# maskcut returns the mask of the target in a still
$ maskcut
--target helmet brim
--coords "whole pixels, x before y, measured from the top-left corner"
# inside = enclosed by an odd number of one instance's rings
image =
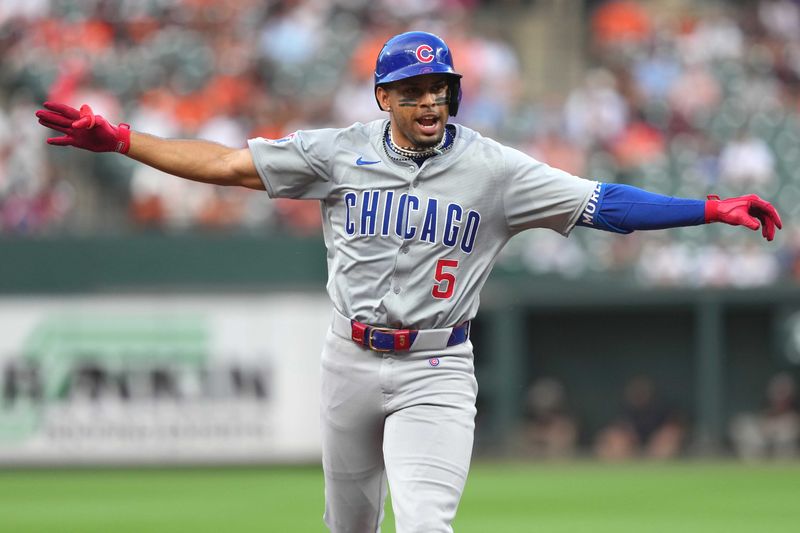
[[[433,62],[426,64],[417,64],[411,65],[398,69],[387,74],[375,84],[376,87],[404,79],[429,74],[445,74],[460,79],[463,75],[454,72],[451,66],[444,63]]]

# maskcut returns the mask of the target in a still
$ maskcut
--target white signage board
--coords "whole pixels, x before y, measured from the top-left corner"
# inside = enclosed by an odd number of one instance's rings
[[[319,413],[319,361],[325,333],[331,321],[331,307],[325,295],[285,294],[251,296],[231,295],[207,296],[139,295],[48,298],[0,298],[0,464],[232,463],[318,461],[320,454]]]

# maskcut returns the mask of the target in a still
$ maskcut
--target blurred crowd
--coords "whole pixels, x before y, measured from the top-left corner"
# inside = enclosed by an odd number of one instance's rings
[[[615,1],[599,3],[588,18],[592,38],[587,48],[587,67],[583,82],[572,90],[550,120],[536,121],[541,129],[530,142],[530,150],[544,160],[580,175],[638,186],[657,193],[697,199],[713,193],[724,197],[754,192],[776,203],[786,227],[775,246],[727,227],[686,228],[659,232],[640,232],[624,237],[574,231],[576,239],[564,240],[543,233],[526,235],[524,244],[518,243],[512,257],[522,269],[574,277],[619,270],[647,285],[762,286],[783,279],[798,279],[800,250],[797,200],[800,181],[800,2],[789,0],[763,0],[741,3],[683,3]]]
[[[687,450],[689,443],[689,427],[686,419],[679,409],[669,403],[660,395],[652,378],[645,375],[631,377],[624,387],[621,400],[609,397],[609,405],[617,405],[615,414],[592,432],[582,425],[580,416],[570,404],[568,393],[564,383],[552,377],[543,377],[535,381],[529,386],[523,412],[525,420],[520,427],[517,444],[520,453],[536,458],[547,459],[570,458],[587,451],[601,460],[616,461],[636,458],[657,459],[669,459],[679,457]]]
[[[301,234],[320,233],[319,207],[309,202],[270,202],[263,194],[203,185],[167,178],[157,171],[116,158],[89,159],[48,149],[42,142],[47,135],[30,117],[42,100],[50,99],[72,104],[90,103],[97,113],[155,135],[206,139],[241,148],[253,137],[279,138],[297,129],[365,122],[383,116],[375,103],[372,84],[375,57],[388,36],[414,26],[445,34],[463,58],[457,66],[466,74],[465,91],[470,94],[464,115],[483,123],[501,123],[508,104],[504,94],[514,88],[519,71],[514,52],[506,43],[472,34],[468,26],[476,3],[469,0],[416,1],[316,0],[245,0],[227,3],[207,0],[37,0],[29,2],[4,2],[0,8],[0,132],[0,229],[3,233],[32,234],[73,228],[86,218],[77,214],[87,207],[100,210],[109,205],[124,216],[110,223],[160,230],[191,230],[213,228],[289,231]],[[66,157],[78,158],[89,175],[70,177]],[[447,12],[446,23],[433,13]],[[493,65],[490,69],[477,68],[482,63]]]
[[[319,207],[312,202],[270,201],[261,193],[195,184],[165,177],[156,171],[115,156],[95,156],[47,147],[32,114],[46,98],[77,105],[89,102],[99,114],[163,137],[200,137],[241,148],[249,137],[279,138],[299,128],[342,126],[385,116],[375,105],[372,83],[374,59],[386,37],[413,27],[441,34],[453,48],[457,69],[464,74],[462,110],[456,120],[585,178],[633,184],[658,193],[697,198],[713,193],[723,197],[752,191],[776,202],[787,227],[770,246],[739,229],[712,226],[619,236],[579,228],[568,240],[547,232],[527,232],[511,242],[500,264],[534,273],[571,277],[620,272],[649,285],[716,285],[757,286],[800,277],[800,234],[794,222],[800,210],[800,40],[800,3],[793,0],[760,0],[739,4],[609,1],[588,3],[585,22],[587,37],[584,80],[564,94],[532,99],[523,89],[520,54],[503,35],[477,30],[476,17],[487,16],[486,4],[473,0],[245,0],[229,3],[206,0],[31,0],[0,2],[0,234],[29,235],[64,232],[225,230],[319,234]]]
[[[541,377],[528,387],[523,413],[524,417],[515,442],[517,453],[539,459],[564,459],[587,453],[606,461],[637,459],[665,460],[691,455],[694,437],[690,418],[678,407],[665,398],[652,377],[645,375],[632,376],[625,385],[620,398],[609,398],[609,405],[617,405],[615,414],[593,432],[582,426],[580,415],[570,403],[569,393],[564,383],[553,377]],[[766,385],[762,404],[749,410],[735,413],[731,416],[724,439],[729,451],[741,459],[751,461],[772,459],[787,460],[800,458],[800,406],[796,380],[790,372],[781,371],[772,376]]]

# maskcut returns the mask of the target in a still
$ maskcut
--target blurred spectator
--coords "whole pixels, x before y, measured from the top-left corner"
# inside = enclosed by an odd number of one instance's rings
[[[530,385],[527,392],[524,419],[521,435],[521,452],[533,457],[550,459],[568,457],[574,455],[578,432],[578,427],[573,415],[569,411],[565,390],[563,384],[555,378],[540,378]]]
[[[608,143],[624,130],[628,116],[628,106],[617,89],[617,82],[613,75],[606,69],[596,69],[587,73],[583,85],[570,93],[565,105],[565,118],[568,135],[573,142],[584,147],[590,146],[596,143],[603,144]]]
[[[606,460],[619,460],[637,457],[656,459],[666,459],[676,457],[681,451],[684,442],[685,430],[682,422],[675,411],[670,408],[657,396],[654,383],[649,377],[637,376],[626,384],[624,394],[624,405],[620,416],[597,435],[595,443],[595,452],[599,458]]]
[[[285,0],[277,3],[277,9],[268,20],[261,31],[259,46],[261,53],[276,64],[286,67],[308,63],[322,44],[320,40],[323,34],[322,29],[326,13],[322,9],[324,3]]]
[[[730,274],[730,285],[738,287],[749,287],[766,286],[776,282],[779,275],[779,265],[778,258],[773,254],[767,252],[765,248],[754,242],[743,242],[736,245],[730,245],[727,264]]]
[[[581,176],[585,175],[587,169],[586,154],[557,131],[549,130],[539,137],[533,143],[527,150],[532,156],[549,165],[563,170],[577,176]]]
[[[374,81],[375,59],[387,38],[383,31],[369,31],[360,41],[354,50],[346,73],[343,78],[341,87],[335,93],[333,103],[334,119],[338,122],[348,125],[355,122],[366,122],[374,119],[383,118],[384,114],[379,108],[375,100]]]
[[[682,71],[680,60],[673,43],[656,41],[650,51],[636,55],[631,66],[632,73],[637,89],[646,100],[663,100],[667,95],[670,89],[680,76]]]
[[[46,14],[49,6],[50,0],[3,0],[0,4],[0,25],[4,24],[12,20],[34,20],[41,17]]]
[[[477,77],[472,82],[465,102],[464,123],[486,135],[502,135],[502,131],[521,92],[520,66],[515,52],[509,45],[499,40],[473,36],[469,45],[471,49],[469,60],[479,64],[480,68],[473,69]]]
[[[704,65],[692,64],[687,66],[669,90],[668,99],[672,112],[675,116],[672,120],[677,120],[691,128],[702,128],[708,121],[711,115],[719,105],[722,95],[719,83]]]
[[[782,255],[783,267],[795,282],[800,281],[800,228],[789,228],[786,239],[787,243]]]
[[[308,202],[296,202],[286,199],[279,199],[275,201],[275,207],[282,221],[286,222],[287,230],[291,233],[308,236],[319,233],[322,227],[321,211],[319,207],[316,203]]]
[[[633,169],[664,161],[665,155],[665,141],[662,133],[642,120],[629,122],[621,133],[611,143],[610,150],[615,156],[619,169]]]
[[[797,387],[794,379],[789,373],[778,373],[770,379],[766,391],[766,406],[759,413],[741,413],[735,416],[731,424],[730,433],[735,450],[739,457],[750,460],[771,457],[782,459],[797,458],[800,442],[800,408],[798,404]]]
[[[73,203],[72,189],[70,185],[60,181],[54,176],[53,169],[46,164],[44,134],[36,130],[37,124],[29,119],[29,114],[34,112],[36,108],[28,102],[19,99],[7,117],[0,114],[0,191],[0,232],[22,234],[40,234],[51,231],[64,221]],[[4,122],[8,129],[2,128]]]
[[[739,189],[748,186],[762,186],[771,182],[774,177],[775,159],[767,144],[762,140],[751,135],[744,131],[740,131],[739,135],[727,143],[723,149],[720,158],[720,180]]]
[[[530,271],[539,274],[553,274],[558,273],[571,278],[577,277],[584,273],[587,267],[587,258],[586,253],[575,240],[565,239],[553,232],[533,232],[535,237],[526,240],[529,245],[525,247],[520,251],[522,264]]]
[[[665,286],[682,285],[755,287],[768,285],[777,281],[780,271],[780,264],[777,256],[768,252],[760,243],[712,244],[700,247],[662,237],[658,239],[650,239],[644,246],[637,265],[637,275],[645,284]]]
[[[699,16],[695,15],[695,19],[689,30],[680,34],[678,44],[682,55],[687,63],[692,65],[703,64],[716,60],[731,59],[735,60],[741,58],[746,45],[744,33],[741,26],[734,17],[725,12],[725,8],[721,6],[715,6],[701,12]]]
[[[648,39],[652,30],[652,23],[649,15],[641,3],[624,0],[611,0],[601,5],[594,13],[592,17],[592,30],[596,43],[602,46],[625,45],[635,45],[643,42]]]
[[[693,278],[693,254],[688,244],[674,241],[667,236],[656,236],[644,244],[636,269],[638,277],[647,285],[680,285]],[[717,262],[706,256],[705,263],[712,269],[721,267]]]
[[[800,39],[800,7],[795,1],[787,0],[761,0],[758,4],[758,16],[761,23],[770,34],[779,39],[794,40]]]

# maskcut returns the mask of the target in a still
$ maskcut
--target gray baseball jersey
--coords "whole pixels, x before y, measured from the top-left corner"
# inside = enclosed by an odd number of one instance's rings
[[[448,149],[419,164],[390,157],[383,140],[388,121],[376,121],[347,128],[299,131],[281,140],[251,139],[249,145],[258,172],[271,197],[314,199],[321,201],[329,274],[328,291],[337,311],[322,354],[321,427],[326,502],[325,521],[333,533],[379,532],[388,480],[398,533],[448,533],[465,484],[471,456],[477,390],[471,341],[437,346],[421,342],[421,338],[475,317],[480,292],[499,251],[512,235],[527,228],[545,227],[567,235],[592,196],[596,183],[561,172],[461,126],[455,126],[454,140]],[[352,341],[351,318],[370,325],[427,330],[416,335],[411,352],[377,352]]]
[[[478,310],[480,291],[501,248],[511,236],[526,228],[543,227],[568,235],[590,197],[596,183],[557,170],[458,124],[452,149],[425,161],[419,168],[413,161],[399,163],[387,155],[382,134],[388,122],[379,120],[365,124],[357,123],[347,128],[299,131],[281,140],[250,139],[249,144],[258,173],[271,197],[321,200],[329,277],[327,289],[336,309],[344,315],[369,324],[418,329],[449,327],[473,318]]]

